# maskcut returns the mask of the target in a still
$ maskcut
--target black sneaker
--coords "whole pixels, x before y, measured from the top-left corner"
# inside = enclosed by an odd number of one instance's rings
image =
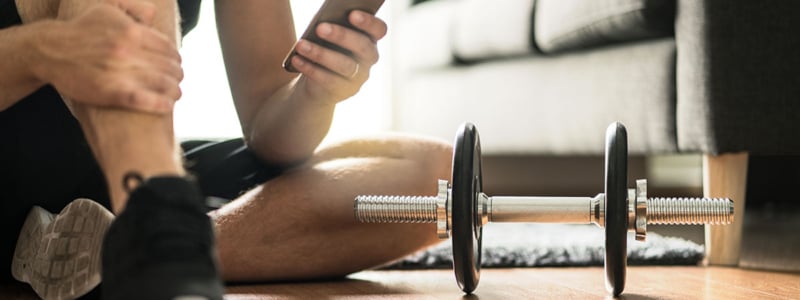
[[[112,213],[99,204],[89,199],[77,199],[68,204],[57,216],[36,205],[31,209],[22,228],[14,253],[11,270],[15,279],[30,284],[35,292],[43,299],[48,300],[75,299],[87,293],[97,286],[101,280],[100,271],[100,260],[101,244],[105,233],[114,217]]]
[[[103,274],[102,295],[104,299],[222,299],[224,290],[218,274],[214,252],[214,238],[211,220],[206,214],[204,199],[194,183],[179,177],[154,177],[142,183],[131,193],[126,208],[111,225],[103,243]]]

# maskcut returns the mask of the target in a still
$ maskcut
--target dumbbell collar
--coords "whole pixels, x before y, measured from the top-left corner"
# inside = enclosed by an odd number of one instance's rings
[[[440,239],[446,239],[450,237],[450,232],[452,219],[450,214],[451,208],[451,203],[449,200],[451,197],[451,191],[447,180],[438,180],[438,190],[436,200],[436,216],[437,234]]]

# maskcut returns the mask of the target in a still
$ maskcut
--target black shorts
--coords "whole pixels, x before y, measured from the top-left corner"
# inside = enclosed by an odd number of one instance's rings
[[[184,152],[185,166],[189,173],[194,176],[205,196],[218,198],[227,201],[233,200],[243,193],[281,174],[285,170],[282,166],[271,165],[263,163],[247,148],[242,139],[233,139],[219,142],[209,141],[189,141],[181,143]],[[209,209],[217,208],[212,202]]]

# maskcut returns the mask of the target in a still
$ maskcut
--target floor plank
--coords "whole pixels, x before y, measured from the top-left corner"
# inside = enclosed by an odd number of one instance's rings
[[[481,282],[473,295],[465,297],[458,288],[451,270],[393,271],[367,271],[355,274],[344,280],[318,282],[228,285],[226,299],[231,300],[302,299],[607,299],[603,279],[603,269],[596,267],[568,268],[484,269],[481,274]],[[800,299],[800,273],[783,273],[721,267],[681,267],[636,266],[628,268],[627,286],[622,299]],[[29,288],[20,284],[10,285],[0,285],[0,299],[12,299],[27,300],[36,298]]]
[[[713,267],[629,267],[624,299],[800,299],[800,274],[767,272],[735,268]],[[424,271],[370,271],[358,273],[343,281],[290,284],[271,284],[230,286],[226,298],[231,300],[280,299],[303,299],[314,298],[337,299],[458,299],[464,297],[456,285],[451,271],[441,270]],[[530,269],[487,269],[482,271],[481,282],[474,295],[466,299],[529,299],[534,298],[549,299],[553,298],[566,299],[606,298],[601,268],[534,268]]]

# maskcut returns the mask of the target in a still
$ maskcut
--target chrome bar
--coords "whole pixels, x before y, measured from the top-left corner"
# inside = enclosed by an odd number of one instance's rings
[[[489,198],[489,222],[525,222],[548,223],[565,223],[588,224],[592,223],[591,210],[592,202],[593,198],[587,197],[525,197],[495,196]]]

